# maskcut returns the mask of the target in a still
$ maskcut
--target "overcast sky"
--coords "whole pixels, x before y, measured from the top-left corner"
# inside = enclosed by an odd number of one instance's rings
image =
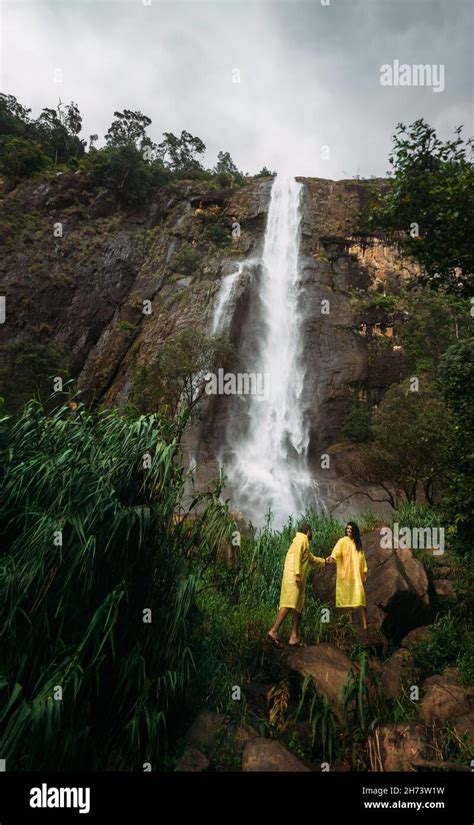
[[[2,30],[1,91],[14,95],[37,116],[43,107],[54,107],[59,100],[77,102],[83,116],[83,138],[97,132],[100,146],[116,110],[138,109],[153,120],[148,134],[158,143],[164,130],[179,133],[183,128],[202,139],[207,147],[204,164],[213,167],[218,150],[229,151],[240,170],[254,174],[263,166],[295,174],[337,179],[358,175],[365,177],[386,174],[391,137],[397,123],[424,117],[446,139],[457,125],[465,124],[465,133],[473,134],[473,69],[474,3],[470,0],[333,0],[277,0],[213,0],[150,0],[81,0],[0,0]],[[381,86],[381,66],[397,60],[402,64],[444,65],[444,92],[425,86]]]

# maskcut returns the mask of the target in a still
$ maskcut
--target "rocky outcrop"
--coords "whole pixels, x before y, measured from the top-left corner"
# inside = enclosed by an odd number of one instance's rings
[[[411,649],[415,646],[421,642],[429,640],[430,636],[430,628],[427,626],[421,626],[411,631],[402,639],[401,643],[401,647],[404,648]]]
[[[466,688],[461,686],[459,682],[459,675],[456,669],[449,669],[442,675],[435,675],[426,679],[423,684],[424,695],[420,707],[420,717],[427,723],[437,722],[443,724],[464,718],[467,731],[470,723],[471,731],[474,714],[474,688]]]
[[[446,579],[438,579],[433,582],[434,589],[436,596],[438,600],[447,600],[455,598],[455,593],[454,588],[452,582]]]
[[[281,744],[275,741],[259,737],[249,741],[245,747],[243,757],[242,770],[248,772],[309,772],[311,769]]]
[[[349,671],[352,666],[349,658],[340,651],[328,644],[298,648],[289,652],[286,658],[288,666],[299,673],[302,677],[311,676],[317,692],[325,696],[337,717],[342,718],[344,703],[341,693],[341,689],[346,683],[349,675]]]
[[[187,747],[183,755],[175,768],[175,771],[182,772],[199,772],[206,771],[210,765],[210,761],[202,752],[197,749],[192,747]]]
[[[399,649],[384,663],[381,676],[381,688],[385,696],[390,699],[395,699],[403,694],[404,687],[411,684],[414,674],[413,658],[409,651],[405,649]]]
[[[391,724],[378,727],[369,737],[367,743],[370,762],[370,769],[377,772],[412,771],[416,770],[415,763],[419,760],[430,759],[432,755],[428,736],[425,725],[417,723],[408,723],[406,724]]]
[[[195,719],[186,734],[185,738],[187,743],[194,748],[198,749],[208,756],[212,756],[217,748],[222,737],[227,723],[225,718],[220,714],[210,710],[203,710]]]
[[[50,394],[49,375],[67,372],[80,384],[85,400],[98,399],[122,408],[129,397],[141,365],[147,364],[163,343],[189,327],[209,329],[216,298],[223,276],[236,270],[237,262],[259,256],[273,178],[252,179],[239,189],[216,190],[199,181],[180,181],[158,188],[144,208],[122,211],[108,192],[93,192],[86,174],[65,173],[21,184],[0,201],[0,231],[6,253],[0,260],[1,292],[7,295],[7,322],[3,327],[3,388],[9,407],[19,406],[44,378],[43,394]],[[392,324],[388,313],[365,299],[360,305],[353,301],[354,290],[364,297],[375,295],[391,277],[405,277],[414,271],[378,238],[368,245],[357,235],[358,211],[366,196],[367,182],[303,178],[301,276],[303,289],[301,316],[307,372],[304,390],[310,438],[309,460],[323,498],[330,508],[349,496],[351,511],[367,506],[348,481],[344,450],[334,453],[329,469],[321,470],[321,452],[329,452],[341,439],[353,400],[360,395],[370,403],[378,402],[390,383],[400,379],[404,369],[404,354],[387,345]],[[189,433],[186,445],[198,461],[202,484],[217,471],[217,455],[225,442],[226,424],[236,412],[228,396],[209,400],[200,423]],[[236,362],[244,372],[256,320],[249,313],[252,279],[245,271],[237,288],[234,314],[228,332],[235,348]],[[194,264],[183,267],[183,252],[195,251]],[[329,314],[321,314],[322,300],[329,301]],[[218,226],[222,243],[207,229]]]

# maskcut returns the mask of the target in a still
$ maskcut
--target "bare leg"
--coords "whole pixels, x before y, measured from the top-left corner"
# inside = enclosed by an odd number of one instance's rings
[[[285,619],[289,612],[290,608],[282,607],[278,612],[274,624],[268,633],[272,638],[277,639],[279,630],[281,625]]]
[[[291,632],[289,640],[289,644],[295,644],[299,643],[299,626],[301,614],[295,610],[293,610],[292,615],[292,625]]]
[[[360,608],[362,621],[362,625],[364,630],[368,630],[367,615],[367,611],[365,606],[361,606]]]

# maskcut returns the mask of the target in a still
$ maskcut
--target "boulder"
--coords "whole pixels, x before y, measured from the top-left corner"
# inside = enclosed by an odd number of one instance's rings
[[[175,768],[175,771],[182,772],[201,772],[207,770],[210,764],[209,759],[199,750],[193,747],[188,747]]]
[[[409,649],[413,648],[417,644],[423,641],[427,641],[430,636],[430,630],[428,626],[421,626],[411,631],[402,639],[401,643],[401,647]]]
[[[258,737],[250,740],[245,747],[243,757],[242,770],[248,772],[309,772],[311,769],[281,744],[273,740]]]
[[[412,681],[413,675],[413,657],[409,650],[401,648],[394,653],[383,665],[381,680],[380,682],[382,691],[387,698],[392,699],[402,695],[404,686]]]
[[[456,671],[451,669],[440,675],[435,675],[426,679],[423,684],[424,695],[420,707],[420,718],[427,723],[438,722],[443,724],[467,716],[469,717],[474,706],[474,689],[463,687],[458,683]]]
[[[413,557],[411,550],[404,548],[392,549],[381,546],[381,534],[379,529],[363,535],[363,542],[368,568],[367,582],[365,586],[369,627],[381,631],[386,638],[398,644],[411,630],[430,621],[431,615],[429,596],[429,581],[423,565]],[[315,575],[313,581],[315,595],[322,601],[334,605],[335,572],[331,576]]]
[[[340,720],[343,714],[343,702],[340,696],[341,689],[347,680],[350,668],[353,667],[350,660],[345,654],[328,644],[321,644],[316,646],[311,646],[290,650],[286,657],[289,667],[304,677],[311,676],[315,687],[318,693],[326,696],[331,707]]]
[[[204,752],[207,756],[211,756],[218,746],[228,720],[220,714],[209,710],[203,710],[195,719],[188,731],[185,737],[188,744]]]
[[[474,708],[468,713],[457,718],[454,723],[454,728],[457,735],[460,739],[464,740],[469,747],[474,751]]]
[[[444,579],[439,580],[435,580],[433,584],[434,589],[436,596],[439,600],[451,599],[455,598],[455,593],[453,585],[451,581]]]
[[[414,761],[431,758],[432,753],[425,725],[417,723],[398,724],[394,723],[378,727],[368,738],[367,745],[370,762],[370,769],[377,772],[384,771],[390,772],[397,771],[415,771]]]

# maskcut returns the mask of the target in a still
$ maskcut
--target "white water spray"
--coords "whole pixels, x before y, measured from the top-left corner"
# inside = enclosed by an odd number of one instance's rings
[[[254,356],[250,371],[266,374],[269,385],[269,399],[263,400],[257,396],[249,396],[244,428],[229,426],[225,470],[235,506],[256,524],[261,524],[268,510],[272,511],[275,527],[281,526],[291,514],[297,516],[309,506],[318,507],[317,485],[312,478],[307,465],[307,451],[309,436],[302,401],[305,369],[302,357],[301,317],[298,311],[299,280],[300,202],[302,186],[292,178],[282,178],[278,176],[273,183],[260,268],[258,296],[260,318]],[[219,306],[219,322],[223,311]]]

